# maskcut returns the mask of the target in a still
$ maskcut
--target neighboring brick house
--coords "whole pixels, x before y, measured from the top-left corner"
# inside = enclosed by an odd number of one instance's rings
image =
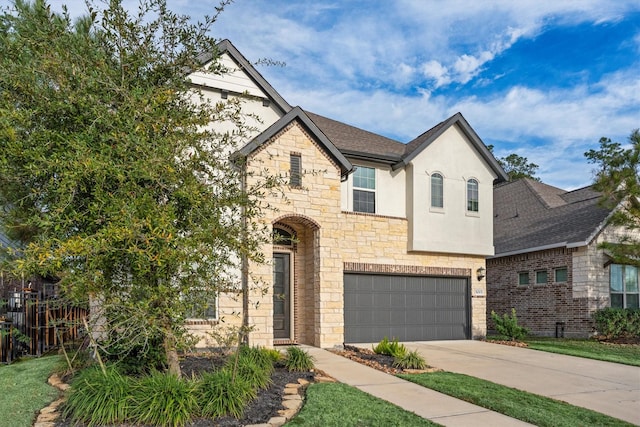
[[[597,246],[604,241],[617,241],[619,232],[606,224],[611,211],[600,206],[601,194],[589,187],[567,191],[529,179],[523,179],[498,185],[494,188],[494,233],[495,255],[487,260],[487,306],[488,328],[492,333],[495,327],[489,316],[492,310],[499,314],[508,313],[515,307],[520,324],[530,329],[532,334],[542,336],[585,337],[593,333],[592,313],[603,307],[617,306],[638,307],[638,270],[634,267],[613,264],[605,252]]]
[[[223,75],[194,72],[189,78],[214,102],[243,96],[245,110],[262,118],[254,123],[258,131],[234,154],[245,158],[248,171],[259,170],[291,177],[286,199],[268,194],[265,201],[277,209],[261,221],[285,239],[262,247],[272,263],[249,266],[249,279],[265,284],[265,293],[253,291],[248,315],[251,326],[250,344],[269,346],[294,342],[329,348],[347,342],[375,342],[386,336],[402,340],[469,339],[486,334],[485,258],[493,255],[493,184],[507,180],[506,174],[461,114],[457,113],[406,144],[290,106],[227,40],[219,44],[222,63],[229,71]],[[213,320],[224,317],[226,325],[238,323],[239,300],[221,293]],[[201,320],[192,322],[191,330],[204,332]],[[201,59],[205,62],[212,58],[205,55]]]

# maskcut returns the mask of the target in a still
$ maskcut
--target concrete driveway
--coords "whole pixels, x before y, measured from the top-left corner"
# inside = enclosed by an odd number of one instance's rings
[[[428,364],[448,371],[465,374],[533,393],[546,396],[600,412],[636,424],[640,424],[640,367],[636,367],[544,352],[478,341],[434,341],[430,342],[404,342],[409,350],[418,350],[425,358]]]

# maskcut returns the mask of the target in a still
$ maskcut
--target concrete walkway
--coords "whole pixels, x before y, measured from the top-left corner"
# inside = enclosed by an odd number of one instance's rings
[[[432,342],[410,342],[404,343],[409,350],[418,350],[430,365],[447,371],[465,374],[522,390],[564,401],[574,405],[583,407],[640,425],[640,367],[636,367],[545,352],[477,341],[434,341]],[[361,346],[371,348],[370,344]],[[331,373],[331,367],[326,371]]]
[[[525,426],[529,424],[451,397],[382,372],[319,348],[304,346],[305,350],[315,359],[315,366],[338,381],[355,387],[367,393],[390,402],[431,421],[447,426]],[[438,366],[430,361],[431,365]]]

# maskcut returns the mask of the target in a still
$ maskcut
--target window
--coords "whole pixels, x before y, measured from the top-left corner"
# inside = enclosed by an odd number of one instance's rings
[[[518,285],[528,285],[529,283],[529,273],[527,272],[519,272],[518,275]]]
[[[438,173],[434,173],[431,177],[431,207],[438,208],[443,208],[443,176]]]
[[[213,320],[217,319],[217,295],[207,295],[203,292],[195,291],[187,301],[190,307],[187,318],[191,319],[206,320]]]
[[[546,270],[535,271],[536,277],[536,284],[547,284],[548,274]]]
[[[469,179],[467,182],[467,211],[472,212],[479,212],[479,200],[478,181],[474,179]]]
[[[302,184],[301,156],[302,155],[292,153],[290,156],[290,181],[289,183],[291,187],[300,187]]]
[[[358,166],[353,174],[353,208],[354,212],[375,213],[375,169],[373,168]]]
[[[610,267],[610,293],[611,307],[618,308],[639,308],[639,285],[638,268],[634,266],[612,264]]]
[[[568,276],[568,272],[567,267],[562,267],[560,268],[556,268],[554,273],[555,275],[555,282],[567,282]]]

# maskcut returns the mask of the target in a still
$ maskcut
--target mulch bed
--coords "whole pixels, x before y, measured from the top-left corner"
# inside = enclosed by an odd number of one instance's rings
[[[245,409],[243,419],[238,419],[228,416],[215,419],[195,419],[186,427],[210,427],[215,426],[228,427],[267,423],[271,417],[278,416],[278,410],[285,409],[282,405],[284,388],[286,384],[297,383],[299,379],[304,379],[310,382],[314,381],[315,372],[290,372],[279,365],[271,376],[272,382],[268,389],[259,390],[256,399],[249,403]],[[188,355],[181,360],[181,368],[184,377],[198,376],[205,372],[211,371],[224,364],[226,357],[219,354],[207,354],[205,355]],[[57,420],[55,427],[69,427],[76,426],[83,427],[83,424],[74,424],[67,420]],[[112,427],[133,427],[129,425],[111,426]]]
[[[347,358],[381,371],[393,375],[401,373],[430,372],[440,370],[436,368],[428,367],[423,370],[406,370],[399,368],[393,366],[394,359],[392,356],[377,354],[372,350],[348,345],[344,345],[344,349],[338,350],[332,350],[334,353]]]

